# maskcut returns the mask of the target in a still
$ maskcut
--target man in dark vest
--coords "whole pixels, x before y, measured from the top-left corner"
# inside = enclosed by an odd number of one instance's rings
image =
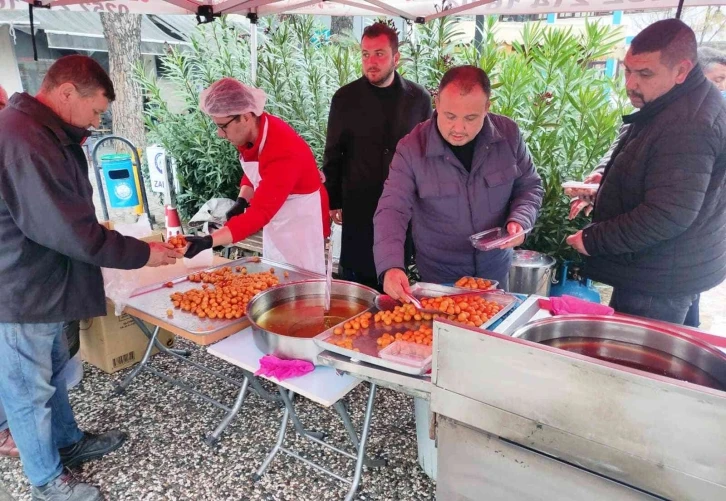
[[[331,216],[334,222],[342,225],[342,245],[340,261],[340,278],[380,289],[373,257],[373,217],[386,180],[397,143],[419,123],[428,119],[432,114],[431,96],[424,88],[401,77],[395,70],[400,58],[397,32],[385,23],[375,23],[364,30],[361,43],[363,77],[339,89],[333,97],[330,110],[323,168],[330,200]]]

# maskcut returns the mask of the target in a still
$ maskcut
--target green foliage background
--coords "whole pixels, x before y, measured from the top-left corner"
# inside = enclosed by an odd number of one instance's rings
[[[608,56],[623,36],[612,27],[587,23],[583,35],[534,23],[525,25],[522,40],[509,49],[497,40],[497,21],[489,17],[481,34],[481,44],[462,44],[456,17],[445,17],[424,25],[415,25],[413,40],[402,40],[400,72],[407,78],[420,83],[435,95],[440,77],[453,65],[472,64],[484,68],[493,82],[492,111],[513,118],[519,125],[544,182],[545,200],[537,225],[525,246],[564,259],[579,260],[577,254],[565,244],[565,237],[585,225],[584,215],[568,222],[569,202],[560,189],[563,181],[582,178],[594,168],[615,137],[627,105],[622,87],[590,66],[592,62]],[[160,83],[138,70],[136,75],[146,91],[148,99],[146,122],[152,141],[163,145],[176,160],[183,192],[177,197],[183,216],[190,217],[206,200],[216,197],[236,198],[241,169],[235,149],[217,136],[215,127],[198,109],[198,94],[217,79],[228,75],[250,84],[250,58],[249,35],[243,28],[223,18],[218,22],[199,26],[192,38],[192,51],[181,52],[173,47],[162,59],[163,76],[187,110],[182,113],[172,113],[163,99]],[[320,165],[322,160],[330,101],[337,88],[361,76],[359,44],[349,36],[324,37],[324,31],[309,15],[262,19],[257,84],[268,94],[267,110],[289,122],[312,148]]]

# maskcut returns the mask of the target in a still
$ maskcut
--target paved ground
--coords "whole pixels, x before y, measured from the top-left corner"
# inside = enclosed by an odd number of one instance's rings
[[[211,451],[200,439],[223,417],[220,410],[190,398],[153,376],[142,374],[123,397],[111,397],[112,382],[122,377],[125,372],[109,376],[86,364],[84,381],[70,393],[81,428],[98,432],[118,425],[130,433],[128,444],[118,451],[101,460],[85,465],[78,471],[81,477],[100,486],[109,500],[219,500],[310,501],[341,500],[346,492],[339,483],[329,480],[298,462],[280,455],[260,482],[252,483],[251,476],[274,443],[281,412],[277,406],[253,396],[248,399],[241,414],[224,437],[219,448]],[[372,424],[371,451],[387,459],[388,467],[381,470],[366,470],[358,500],[429,500],[434,498],[434,485],[417,464],[417,451],[412,399],[388,390],[379,390]],[[346,436],[338,415],[301,398],[299,404],[300,418],[310,430],[330,430],[329,442],[343,447],[347,445]],[[17,460],[0,459],[0,484],[18,500],[29,500],[29,487]],[[286,443],[302,450],[306,456],[330,465],[347,476],[353,472],[350,464],[295,438]],[[224,383],[208,379],[195,378],[203,391],[230,403],[236,393]],[[186,347],[194,350],[193,360],[202,361],[231,376],[241,377],[237,369],[208,355],[196,346],[181,342]],[[361,423],[368,387],[362,384],[349,397],[350,412],[355,423]],[[192,378],[188,367],[159,355],[154,361],[155,365],[176,374]],[[0,489],[0,501],[5,501]]]

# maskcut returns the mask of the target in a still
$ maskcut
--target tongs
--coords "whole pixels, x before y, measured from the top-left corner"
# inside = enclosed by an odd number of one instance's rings
[[[403,303],[385,294],[381,294],[375,298],[374,303],[376,307],[379,311],[393,311],[397,305],[398,306]],[[434,308],[425,308],[417,298],[410,294],[404,294],[411,304],[413,304],[421,313],[438,314],[443,313],[439,310]],[[458,297],[474,295],[487,293],[488,294],[505,294],[505,291],[501,290],[491,290],[485,291],[471,290],[473,291],[456,294],[447,295],[446,297],[450,299]]]
[[[385,293],[376,297],[374,303],[376,307],[379,311],[393,311],[397,305],[398,307],[402,302],[393,298]],[[412,304],[418,310],[423,313],[441,313],[439,310],[435,309],[424,308],[419,300],[412,295],[406,294],[403,296],[408,299],[408,302]]]

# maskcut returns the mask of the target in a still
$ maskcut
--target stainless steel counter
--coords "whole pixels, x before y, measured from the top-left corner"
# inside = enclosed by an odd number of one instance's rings
[[[432,374],[431,408],[438,414],[437,437],[439,445],[437,499],[499,499],[516,500],[543,499],[631,499],[726,500],[726,392],[622,368],[584,356],[495,333],[484,334],[449,323],[435,323],[434,368]],[[512,325],[526,319],[512,318]]]

